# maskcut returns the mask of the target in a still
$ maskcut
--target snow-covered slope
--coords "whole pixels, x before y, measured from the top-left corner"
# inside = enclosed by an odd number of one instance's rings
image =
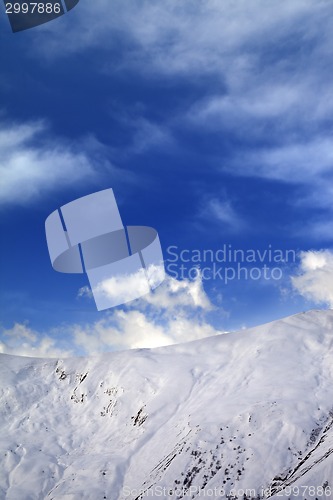
[[[106,354],[95,357],[57,360],[23,358],[1,354],[0,362],[1,400],[0,421],[0,497],[12,500],[44,499],[89,499],[196,498],[255,497],[332,499],[333,481],[333,311],[311,311],[258,327],[185,344],[149,350],[145,349]],[[286,488],[277,495],[279,486]]]

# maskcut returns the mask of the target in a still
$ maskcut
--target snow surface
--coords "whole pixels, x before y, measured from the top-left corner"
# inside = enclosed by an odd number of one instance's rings
[[[114,500],[152,498],[305,498],[332,499],[333,481],[333,311],[310,311],[254,328],[184,344],[154,349],[142,349],[105,354],[87,358],[53,359],[27,358],[1,354],[0,375],[0,498],[15,500],[42,499],[90,500],[109,499]]]

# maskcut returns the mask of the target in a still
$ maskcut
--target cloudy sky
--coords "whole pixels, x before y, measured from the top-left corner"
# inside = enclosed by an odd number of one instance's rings
[[[0,351],[11,353],[52,356],[89,353],[132,347],[149,347],[190,340],[258,324],[315,307],[333,307],[333,160],[332,121],[333,6],[329,0],[244,1],[214,0],[127,0],[82,0],[71,12],[42,26],[13,34],[1,4],[0,138],[1,308]],[[126,305],[98,313],[87,288],[87,276],[56,273],[50,263],[44,232],[45,218],[54,210],[78,197],[112,187],[125,225],[150,225],[159,231],[168,278],[153,294]]]

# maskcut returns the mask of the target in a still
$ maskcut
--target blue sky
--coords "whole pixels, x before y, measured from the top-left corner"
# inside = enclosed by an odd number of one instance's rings
[[[221,332],[255,325],[314,307],[330,307],[333,303],[333,259],[331,250],[333,229],[333,168],[332,117],[333,7],[329,1],[216,1],[81,1],[70,13],[42,26],[13,35],[2,6],[0,22],[1,36],[0,108],[1,316],[0,348],[4,352],[31,355],[57,355],[80,354],[130,347],[145,347],[189,340]],[[87,278],[83,275],[65,275],[52,270],[44,234],[44,220],[53,210],[77,198],[112,186],[125,225],[150,225],[158,230],[170,277],[152,296],[100,313],[86,292]],[[180,255],[200,255],[207,249],[214,254],[225,247],[256,252],[293,250],[297,258],[279,263],[267,260],[241,264],[248,270],[259,267],[260,272],[230,280],[194,277],[194,267],[229,267],[237,271],[238,262],[181,262]],[[264,279],[262,266],[267,265],[269,277],[273,267],[280,279]],[[180,256],[170,269],[170,246]]]

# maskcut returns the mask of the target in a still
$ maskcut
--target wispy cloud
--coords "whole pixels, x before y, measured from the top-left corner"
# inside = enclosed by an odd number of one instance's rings
[[[220,150],[216,152],[213,163],[217,168],[232,174],[261,177],[288,182],[311,182],[332,167],[332,152],[331,139],[326,126],[331,119],[333,108],[329,62],[333,40],[331,26],[333,11],[329,2],[321,1],[314,3],[309,0],[282,1],[277,4],[260,0],[253,2],[242,0],[238,2],[216,0],[180,2],[169,0],[162,2],[112,1],[102,0],[95,4],[84,3],[76,10],[75,17],[65,16],[61,26],[50,23],[35,33],[35,40],[48,57],[66,57],[73,51],[81,52],[89,48],[103,48],[103,55],[99,56],[100,71],[108,72],[108,61],[112,59],[112,73],[135,74],[143,78],[176,81],[184,75],[188,81],[208,78],[209,86],[191,102],[185,99],[183,109],[180,105],[167,123],[156,123],[141,117],[132,151],[139,152],[155,145],[167,148],[171,137],[175,137],[179,128],[194,127],[204,135],[212,133],[230,137],[242,146],[221,160]]]
[[[19,204],[25,204],[36,200],[52,191],[62,188],[72,186],[74,182],[79,185],[95,178],[107,169],[115,174],[116,170],[106,159],[102,160],[102,146],[92,137],[85,140],[79,140],[75,143],[71,143],[60,137],[55,137],[50,134],[49,126],[43,121],[23,123],[14,123],[0,122],[0,205]]]
[[[132,143],[130,146],[130,153],[135,154],[158,148],[169,148],[175,144],[170,130],[166,127],[150,121],[142,117],[140,117],[133,121],[131,125],[135,128],[135,132],[133,136]]]
[[[229,231],[236,232],[244,228],[244,222],[241,217],[237,212],[231,202],[231,201],[225,198],[220,199],[212,197],[210,198],[205,197],[201,204],[199,211],[199,220],[203,221],[207,224],[213,224],[211,225],[219,224],[223,227]]]
[[[237,157],[232,161],[229,168],[235,173],[246,175],[250,175],[297,184],[307,184],[315,182],[319,187],[323,188],[322,178],[327,174],[331,174],[333,170],[333,147],[331,139],[327,137],[321,137],[313,140],[281,145],[280,147],[260,148],[255,152],[248,152]]]
[[[85,3],[79,6],[74,16],[67,16],[56,26],[50,22],[35,34],[38,41],[41,36],[48,46],[39,48],[50,54],[50,46],[59,56],[66,57],[73,51],[84,51],[88,48],[101,47],[105,50],[126,50],[128,56],[122,59],[122,65],[141,67],[141,71],[172,73],[201,71],[223,73],[231,66],[241,66],[242,59],[231,57],[238,52],[248,54],[258,50],[259,42],[264,42],[264,47],[293,33],[295,39],[307,33],[306,41],[312,39],[315,35],[313,27],[320,23],[322,32],[327,26],[331,11],[328,2],[319,2],[315,5],[309,0],[296,0],[291,3],[285,0],[276,5],[262,0],[250,3],[243,0],[238,2],[211,0],[201,3],[191,0],[185,3],[172,0],[156,2],[130,0],[125,4],[120,0],[102,0],[92,5]],[[329,51],[329,39],[322,47]],[[60,38],[58,30],[62,30]]]

